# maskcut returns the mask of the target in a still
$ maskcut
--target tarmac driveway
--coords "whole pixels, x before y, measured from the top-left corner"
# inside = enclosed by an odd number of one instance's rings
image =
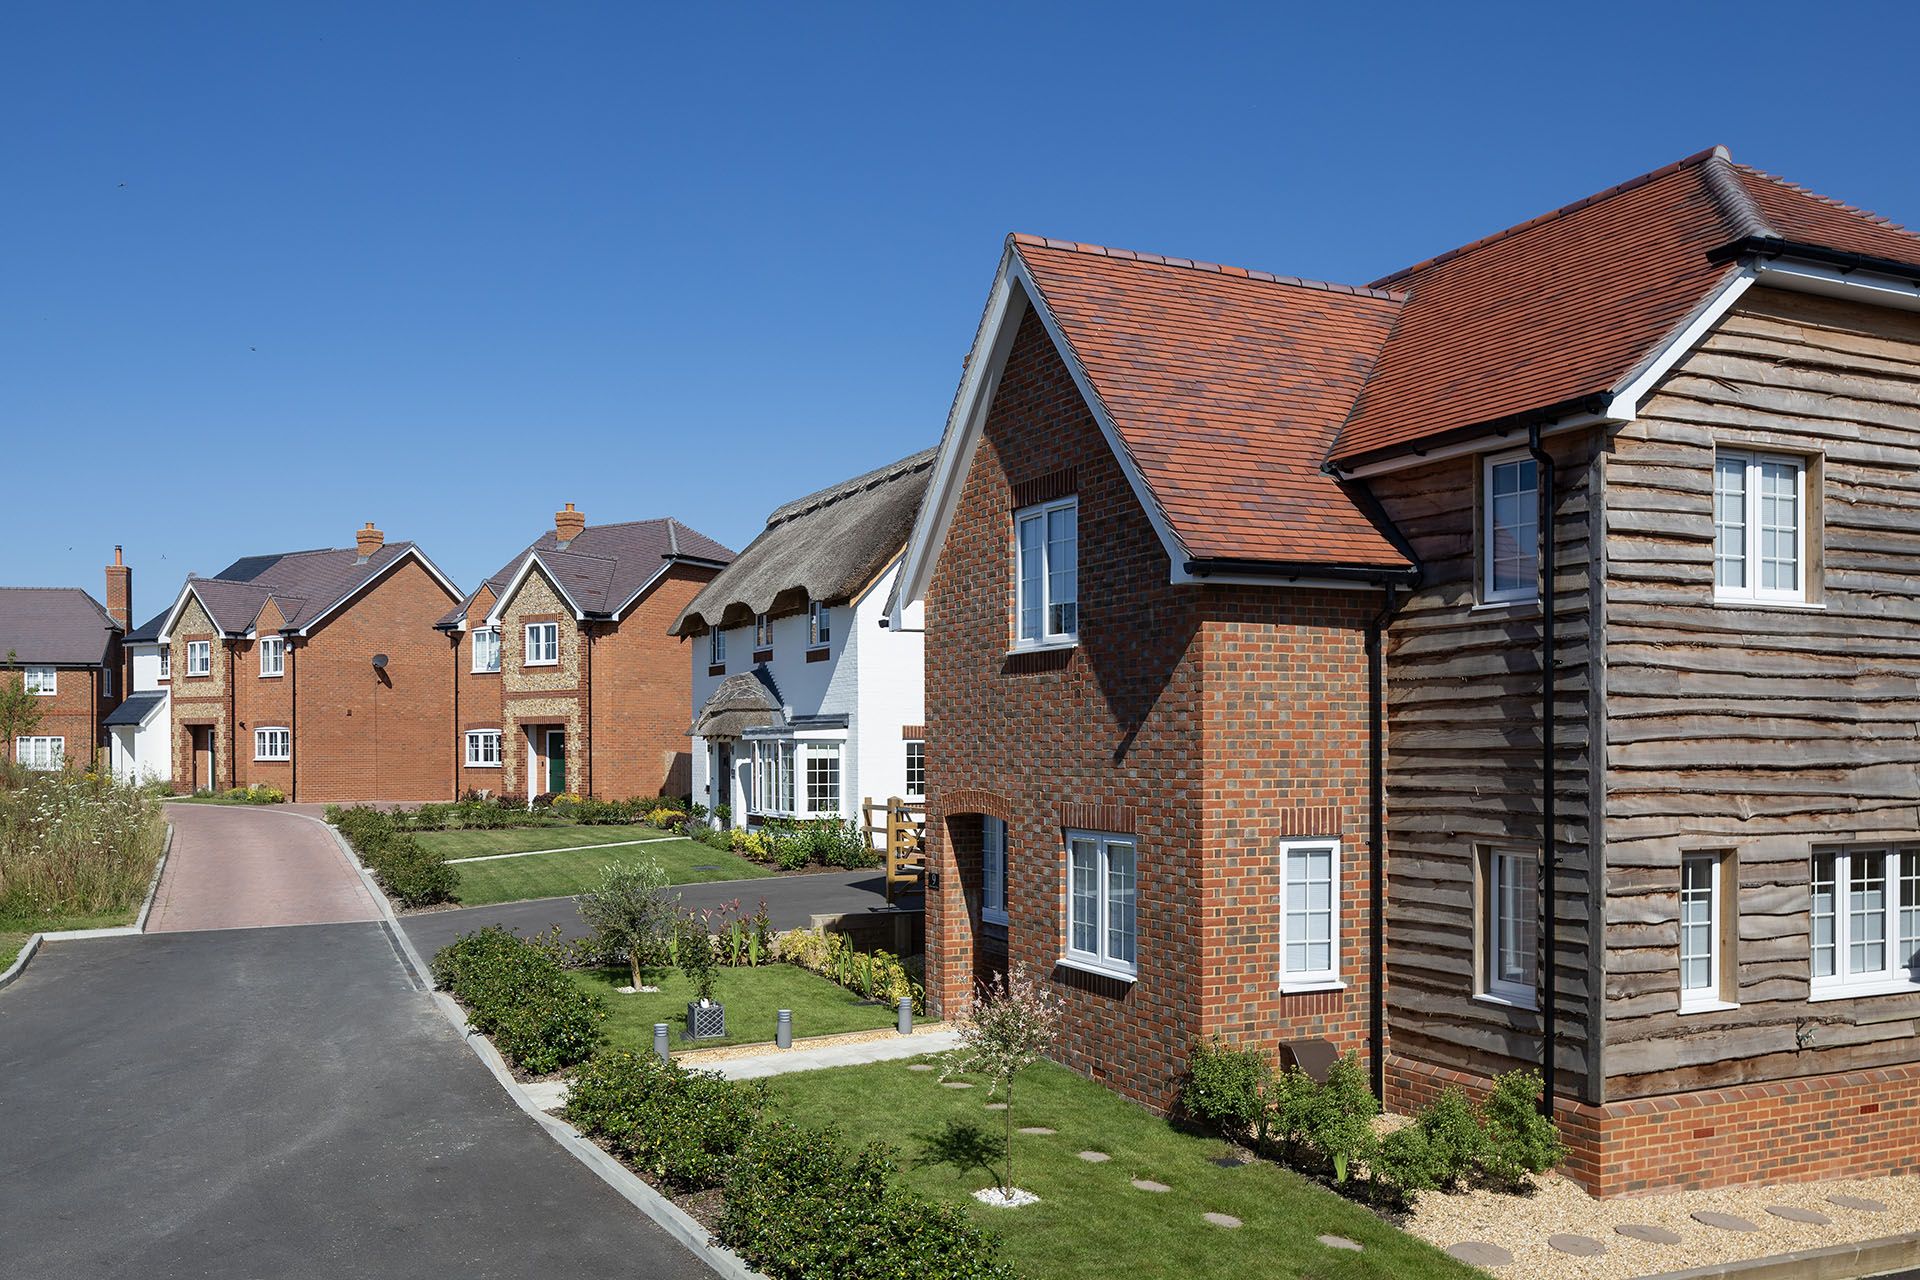
[[[677,1280],[713,1274],[559,1147],[511,1102],[413,980],[380,922],[163,934],[47,944],[0,1002],[0,1273],[23,1277],[436,1277],[618,1276]]]

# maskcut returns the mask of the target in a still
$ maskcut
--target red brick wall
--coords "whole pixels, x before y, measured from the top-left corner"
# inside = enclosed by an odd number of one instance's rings
[[[1170,1106],[1191,1038],[1215,1033],[1270,1044],[1286,1035],[1319,1034],[1365,1049],[1364,849],[1352,829],[1365,789],[1365,593],[1171,586],[1168,557],[1040,324],[1029,315],[1017,337],[928,593],[927,660],[930,844],[942,888],[929,894],[928,983],[932,999],[948,1009],[965,997],[979,961],[979,813],[1004,805],[1009,823],[1009,957],[1051,975],[1070,1009],[1061,1060],[1158,1109]],[[1055,966],[1065,938],[1064,826],[1091,823],[1133,831],[1139,840],[1139,976],[1131,984]],[[1079,498],[1080,646],[1065,652],[1010,656],[1014,495],[1053,494],[1066,471]],[[1282,834],[1342,836],[1344,993],[1280,996],[1278,840]]]
[[[502,726],[500,672],[473,672],[472,632],[485,625],[485,618],[496,601],[492,590],[483,586],[469,607],[466,632],[456,633],[451,659],[457,702],[451,750],[458,772],[458,786],[461,791],[484,790],[495,795],[502,794],[503,769],[496,767],[468,768],[465,763],[465,733],[470,730],[500,730]]]
[[[609,800],[666,793],[684,797],[691,789],[690,741],[687,732],[691,717],[691,665],[685,641],[668,633],[673,621],[718,570],[676,564],[614,625],[595,623],[591,639],[590,786],[595,795]]]
[[[104,747],[106,731],[99,726],[106,715],[117,705],[122,691],[116,679],[113,699],[105,697],[101,678],[102,668],[57,667],[54,696],[36,696],[32,703],[41,714],[38,723],[25,736],[56,736],[64,738],[66,758],[73,767],[85,769],[95,763],[99,750]],[[4,654],[0,652],[0,682],[24,682],[26,667],[40,665],[19,659],[17,672],[4,667]],[[6,758],[12,759],[17,744],[6,743]],[[120,665],[117,647],[109,671]]]
[[[266,677],[261,674],[261,638],[228,641],[233,653],[235,730],[234,737],[234,786],[270,786],[294,799],[294,762],[256,760],[256,730],[267,727],[288,728],[294,735],[293,752],[299,758],[303,744],[295,718],[295,684],[306,650],[299,638],[289,638],[283,657],[283,675]],[[255,624],[256,637],[274,637],[287,622],[275,604],[268,602]],[[300,701],[312,695],[310,688],[299,688]],[[332,798],[300,795],[299,799]]]

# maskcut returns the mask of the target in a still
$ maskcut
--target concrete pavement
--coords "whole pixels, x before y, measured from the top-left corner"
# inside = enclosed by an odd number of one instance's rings
[[[153,932],[378,920],[382,913],[361,878],[325,826],[274,806],[250,807],[176,803],[165,806],[167,818],[175,827],[174,841],[147,926]]]

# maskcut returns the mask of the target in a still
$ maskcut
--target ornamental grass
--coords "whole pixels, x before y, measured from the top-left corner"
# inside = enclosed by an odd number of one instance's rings
[[[95,773],[41,772],[0,764],[0,922],[36,928],[60,928],[63,921],[135,913],[143,901],[165,842],[165,824],[158,803],[141,789]]]

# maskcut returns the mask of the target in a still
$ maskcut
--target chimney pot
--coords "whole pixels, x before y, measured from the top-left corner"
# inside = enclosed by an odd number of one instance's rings
[[[355,534],[358,554],[363,560],[370,557],[384,545],[384,533],[375,528],[372,522],[367,522],[364,527]]]
[[[555,513],[555,526],[557,542],[564,547],[581,533],[587,525],[584,514],[575,510],[574,503],[565,503],[565,510]]]

